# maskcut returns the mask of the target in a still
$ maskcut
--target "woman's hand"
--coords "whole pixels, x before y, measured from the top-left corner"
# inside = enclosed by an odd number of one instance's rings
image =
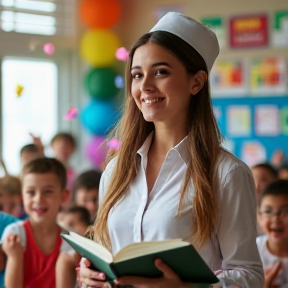
[[[91,264],[89,260],[85,258],[82,258],[80,262],[80,269],[79,267],[77,273],[79,276],[78,280],[80,281],[81,285],[80,287],[83,288],[89,287],[90,288],[98,287],[101,288],[108,288],[112,286],[107,282],[105,282],[106,276],[104,273],[87,268],[91,265]]]
[[[197,287],[197,284],[194,285],[183,283],[177,274],[168,266],[159,259],[156,259],[155,264],[155,265],[159,271],[160,270],[163,274],[163,276],[159,278],[151,279],[153,278],[136,277],[132,276],[127,276],[116,279],[115,283],[121,285],[126,284],[132,285],[134,286],[144,288],[180,288]],[[199,285],[198,287],[200,288],[209,287],[209,285],[205,285],[203,286]]]
[[[269,268],[264,271],[264,275],[265,279],[263,288],[275,288],[279,287],[277,285],[273,285],[274,280],[275,280],[279,273],[282,267],[282,263],[280,262]]]

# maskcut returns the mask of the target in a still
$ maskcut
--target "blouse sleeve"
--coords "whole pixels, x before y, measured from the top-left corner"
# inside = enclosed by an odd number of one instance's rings
[[[263,288],[263,269],[256,243],[257,232],[256,231],[256,213],[255,186],[251,172],[246,166],[238,165],[231,170],[226,176],[223,183],[220,183],[220,197],[219,208],[220,219],[217,231],[217,237],[223,260],[222,263],[222,269],[217,276],[227,282],[229,277],[233,279],[244,287]],[[244,281],[245,285],[242,284]]]

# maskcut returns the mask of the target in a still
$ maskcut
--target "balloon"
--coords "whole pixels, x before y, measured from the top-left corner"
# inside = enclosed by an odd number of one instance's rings
[[[122,61],[127,61],[129,58],[129,53],[128,49],[127,51],[125,47],[121,47],[117,49],[116,52],[115,56],[117,60]]]
[[[80,52],[83,59],[87,61],[91,66],[110,66],[114,62],[115,58],[115,53],[120,44],[118,37],[112,32],[107,30],[99,29],[93,29],[87,31],[83,36],[81,40],[80,47]]]
[[[100,28],[109,29],[119,20],[121,12],[121,8],[118,0],[81,0],[79,8],[80,18],[83,22],[88,28]]]
[[[116,76],[115,80],[114,78],[115,86],[118,88],[123,88],[125,85],[124,79],[123,77],[118,75],[119,76]]]
[[[102,67],[98,68],[92,68],[88,73],[85,79],[85,86],[90,96],[95,99],[104,100],[112,98],[117,95],[118,91],[119,91],[115,83],[115,78],[117,77],[117,73],[111,68],[107,67]]]
[[[46,43],[45,45],[44,43],[43,49],[46,54],[51,56],[52,55],[55,53],[55,46],[51,43]]]
[[[93,100],[81,111],[80,118],[83,125],[88,131],[94,135],[100,136],[104,136],[111,130],[118,120],[120,116],[114,105],[112,103],[105,101]]]
[[[100,168],[101,169],[106,157],[107,153],[109,149],[108,145],[107,145],[105,137],[101,136],[95,136],[91,138],[86,147],[86,155],[90,161],[96,168]]]

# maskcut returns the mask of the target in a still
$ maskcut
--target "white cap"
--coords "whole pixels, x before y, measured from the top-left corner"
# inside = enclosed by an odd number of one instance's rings
[[[174,12],[169,12],[163,16],[149,32],[164,31],[169,32],[181,38],[190,45],[201,55],[205,62],[209,73],[219,53],[219,44],[216,36],[214,32],[207,27],[191,18],[183,14]]]

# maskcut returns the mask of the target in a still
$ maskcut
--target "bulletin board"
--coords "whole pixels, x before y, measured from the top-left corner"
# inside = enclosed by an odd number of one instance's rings
[[[233,97],[221,98],[216,98],[212,99],[214,113],[221,131],[225,139],[224,146],[249,166],[262,162],[270,160],[274,151],[280,149],[288,156],[288,95],[275,97],[271,95],[270,97],[255,97],[250,96],[238,98]]]

